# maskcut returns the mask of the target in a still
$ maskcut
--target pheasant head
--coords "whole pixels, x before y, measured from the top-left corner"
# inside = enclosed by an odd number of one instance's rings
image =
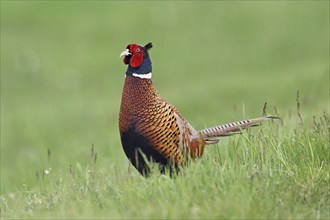
[[[151,76],[152,67],[150,58],[148,52],[148,50],[152,48],[152,43],[149,43],[144,46],[143,46],[136,44],[129,44],[126,48],[120,55],[120,57],[124,57],[123,61],[125,65],[128,65],[127,72],[126,70],[126,75],[139,75],[143,77],[143,75],[147,76],[149,73]]]

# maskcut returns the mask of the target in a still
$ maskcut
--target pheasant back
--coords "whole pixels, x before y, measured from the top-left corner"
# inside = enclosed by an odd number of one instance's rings
[[[159,95],[151,80],[144,80],[136,77],[128,76],[125,79],[119,117],[119,125],[122,144],[126,155],[139,172],[144,174],[148,172],[148,167],[146,160],[156,162],[165,165],[170,163],[179,166],[183,163],[185,155],[189,152],[192,157],[201,157],[205,144],[201,137],[201,133],[196,132],[189,123],[185,121],[175,107],[170,104]]]

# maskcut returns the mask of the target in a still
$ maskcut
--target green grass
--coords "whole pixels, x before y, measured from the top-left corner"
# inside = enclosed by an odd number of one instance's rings
[[[330,154],[328,142],[329,118],[318,120],[312,129],[306,129],[298,124],[293,134],[285,127],[273,123],[269,126],[265,126],[253,134],[241,136],[228,141],[226,147],[210,147],[202,160],[194,161],[181,173],[175,178],[155,173],[149,178],[145,179],[135,172],[125,172],[115,164],[111,164],[107,167],[99,166],[94,153],[87,157],[85,162],[72,164],[71,168],[61,167],[55,169],[40,171],[32,189],[25,183],[20,189],[1,197],[2,213],[4,217],[19,218],[23,216],[37,218],[136,218],[240,218],[315,218],[324,219],[329,218],[329,194],[330,190],[329,163]],[[50,160],[58,158],[51,154]]]
[[[329,94],[329,1],[213,2],[145,2],[7,1],[1,1],[1,183],[0,190],[1,218],[240,218],[330,219],[330,203]],[[202,159],[193,162],[178,176],[173,178],[155,173],[148,179],[141,177],[128,163],[121,147],[117,122],[122,87],[126,67],[118,57],[127,44],[135,42],[143,44],[152,41],[154,46],[150,53],[153,64],[153,80],[160,93],[180,110],[183,116],[197,129],[244,118],[261,116],[263,103],[268,102],[268,114],[279,114],[284,120],[269,123],[238,136],[223,139],[217,146],[208,146]],[[298,89],[300,107],[298,112],[296,97]]]

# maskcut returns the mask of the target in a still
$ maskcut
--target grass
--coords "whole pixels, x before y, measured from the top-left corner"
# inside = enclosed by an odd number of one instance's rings
[[[329,131],[329,1],[268,2],[118,2],[77,2],[1,1],[1,183],[0,190],[1,218],[171,218],[242,218],[329,219],[330,166]],[[248,117],[261,116],[263,103],[268,102],[268,114],[279,114],[284,120],[269,123],[238,136],[222,139],[219,145],[207,147],[203,158],[190,164],[179,176],[173,178],[155,173],[148,179],[141,177],[128,163],[120,144],[117,121],[125,67],[117,56],[130,42],[146,43],[150,41],[154,44],[151,54],[153,65],[153,80],[160,93],[180,110],[183,116],[197,129]]]
[[[63,167],[56,170],[46,169],[40,172],[36,178],[34,189],[24,184],[22,188],[1,198],[2,212],[3,217],[19,218],[23,216],[34,218],[104,218],[218,218],[313,218],[324,219],[329,218],[329,160],[330,154],[328,140],[329,117],[318,120],[312,129],[305,129],[300,123],[295,129],[295,133],[290,133],[285,126],[281,126],[274,123],[257,130],[254,134],[248,134],[229,140],[226,147],[210,147],[202,160],[194,161],[181,173],[176,178],[171,178],[167,175],[161,175],[156,172],[147,180],[135,172],[124,172],[115,164],[105,167],[98,166],[93,149],[87,162],[74,164],[68,168]],[[52,155],[49,160],[55,159],[56,155]]]

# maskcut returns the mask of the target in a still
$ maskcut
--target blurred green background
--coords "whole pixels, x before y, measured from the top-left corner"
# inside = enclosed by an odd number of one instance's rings
[[[98,153],[97,164],[103,168],[118,166],[121,172],[126,172],[128,163],[121,147],[117,123],[121,94],[126,67],[118,56],[129,43],[145,44],[150,41],[155,45],[150,52],[153,64],[153,80],[161,95],[178,108],[186,119],[197,129],[234,120],[261,115],[264,102],[268,102],[268,112],[275,115],[274,106],[288,124],[296,109],[296,91],[300,90],[301,110],[302,116],[308,118],[329,110],[329,1],[222,1],[178,2],[138,1],[1,1],[1,195],[21,188],[24,183],[33,188],[36,182],[35,172],[49,168],[69,172],[70,164],[88,163],[91,145]],[[49,160],[46,153],[49,149],[51,153]]]

